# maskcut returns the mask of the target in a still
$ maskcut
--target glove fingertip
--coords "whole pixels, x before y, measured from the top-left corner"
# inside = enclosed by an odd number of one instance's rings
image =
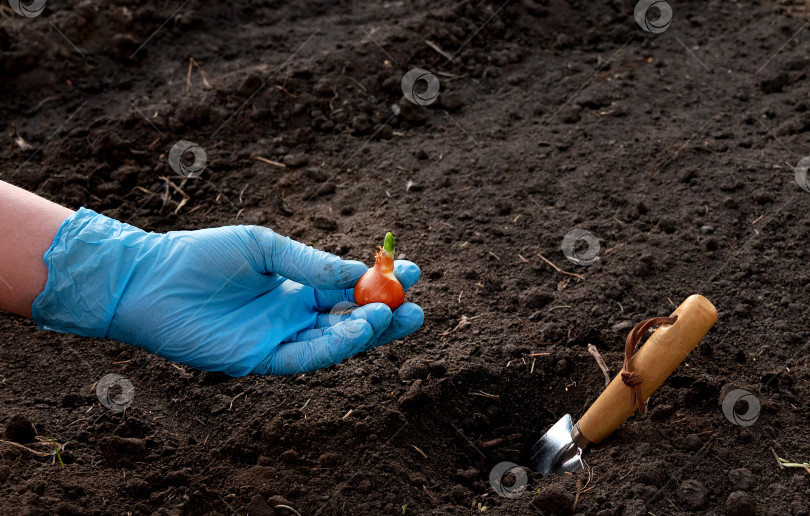
[[[402,310],[398,318],[403,322],[403,327],[412,328],[412,332],[421,327],[424,322],[424,311],[419,305],[412,303],[406,303],[401,306],[399,310]]]
[[[404,337],[418,330],[422,325],[424,321],[424,311],[420,306],[413,303],[405,303],[395,311],[390,325],[380,337],[373,347],[385,344]]]
[[[367,321],[358,317],[357,319],[348,319],[339,323],[328,330],[326,334],[338,338],[335,342],[337,345],[337,349],[342,350],[351,349],[355,343],[359,343],[363,344],[372,338],[374,333],[373,326]]]
[[[409,289],[413,285],[421,278],[421,269],[413,262],[405,260],[396,260],[394,266],[394,274],[400,282],[405,290]]]
[[[393,318],[393,313],[389,307],[382,303],[370,303],[354,310],[351,315],[350,319],[362,319],[368,322],[372,327],[374,331],[373,339],[378,339],[389,326]]]

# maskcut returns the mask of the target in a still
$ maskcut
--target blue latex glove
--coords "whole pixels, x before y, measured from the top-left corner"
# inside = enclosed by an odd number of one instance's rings
[[[421,326],[424,316],[420,306],[407,302],[393,312],[384,304],[375,303],[356,308],[349,314],[339,311],[353,301],[353,285],[368,268],[363,263],[338,258],[257,226],[235,226],[160,234],[150,233],[83,208],[67,219],[62,225],[44,259],[49,271],[46,287],[32,305],[33,317],[40,328],[130,343],[168,359],[205,370],[225,372],[230,375],[263,374],[287,375],[313,371],[342,361],[355,354],[409,335]],[[406,290],[420,278],[420,269],[409,261],[395,261],[395,274]]]

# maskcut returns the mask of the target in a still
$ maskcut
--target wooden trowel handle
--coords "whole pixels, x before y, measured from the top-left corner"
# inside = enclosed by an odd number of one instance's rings
[[[631,367],[640,374],[642,381],[641,386],[642,396],[645,401],[670,375],[687,356],[714,324],[717,319],[717,311],[710,301],[701,295],[691,295],[672,313],[679,315],[674,325],[661,325],[631,359]],[[578,422],[579,432],[592,443],[598,443],[607,437],[632,415],[637,408],[630,400],[630,388],[623,383],[619,373]]]

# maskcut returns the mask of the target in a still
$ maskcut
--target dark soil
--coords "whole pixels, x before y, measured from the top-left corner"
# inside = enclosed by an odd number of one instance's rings
[[[810,35],[801,2],[673,2],[673,23],[663,34],[646,33],[633,20],[633,1],[407,2],[166,2],[51,2],[40,17],[22,18],[4,7],[0,24],[0,178],[72,207],[86,206],[148,230],[189,229],[231,224],[263,224],[320,248],[366,261],[386,230],[395,232],[402,256],[419,263],[424,275],[408,296],[426,310],[425,326],[413,336],[308,376],[234,379],[170,364],[127,345],[38,331],[30,320],[0,316],[0,431],[27,442],[44,456],[0,442],[0,513],[280,514],[363,514],[568,514],[582,485],[575,512],[601,515],[728,514],[807,515],[810,473],[778,467],[772,451],[792,461],[810,460],[807,305],[810,300],[807,242],[810,195],[795,182],[793,166],[810,151]],[[651,400],[649,413],[635,416],[585,457],[592,474],[550,478],[530,474],[528,491],[516,499],[500,498],[490,486],[489,471],[502,460],[526,465],[529,446],[566,412],[578,417],[605,385],[587,344],[596,345],[614,375],[620,368],[624,338],[634,322],[669,313],[691,293],[705,294],[720,310],[719,322]],[[201,179],[184,180],[167,165],[168,150],[181,139],[197,142],[207,153],[208,165]],[[761,401],[761,417],[750,427],[734,426],[721,412],[722,396],[732,388],[748,389]],[[440,78],[440,101],[420,107],[402,98],[400,78],[418,66]],[[574,227],[591,231],[602,245],[598,263],[586,268],[565,260],[560,242]],[[110,372],[124,376],[134,384],[135,399],[124,413],[100,405],[93,385]],[[63,448],[64,469],[52,455],[51,435]],[[584,280],[559,273],[538,258],[538,253]]]

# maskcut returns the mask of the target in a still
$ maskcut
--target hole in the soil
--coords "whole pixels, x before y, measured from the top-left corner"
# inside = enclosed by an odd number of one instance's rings
[[[749,403],[744,399],[739,399],[734,406],[734,414],[747,414],[749,409]]]
[[[427,80],[420,78],[414,84],[413,89],[414,93],[420,95],[426,92],[429,86]]]
[[[647,10],[646,15],[646,19],[650,22],[655,22],[659,20],[662,14],[661,10],[657,6],[653,6]]]

